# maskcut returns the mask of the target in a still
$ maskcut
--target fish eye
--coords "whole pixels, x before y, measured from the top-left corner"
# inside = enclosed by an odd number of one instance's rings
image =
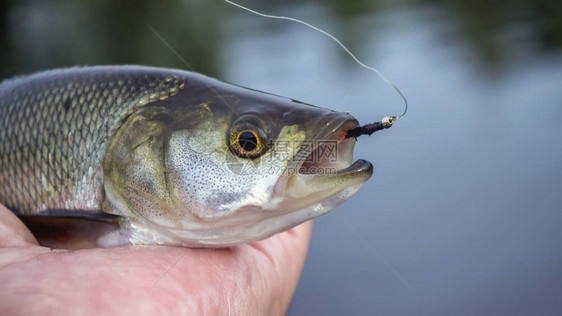
[[[241,157],[253,159],[258,157],[265,152],[265,148],[263,140],[258,131],[250,129],[244,129],[232,133],[230,143],[230,147],[233,152],[237,155]]]
[[[267,149],[265,132],[255,124],[246,122],[239,124],[234,124],[230,131],[229,140],[229,146],[231,151],[235,154],[240,157],[253,159],[262,155]]]
[[[239,132],[236,139],[237,143],[241,148],[242,149],[247,152],[251,152],[257,149],[261,146],[260,141],[260,139],[256,132],[251,130],[246,130]]]

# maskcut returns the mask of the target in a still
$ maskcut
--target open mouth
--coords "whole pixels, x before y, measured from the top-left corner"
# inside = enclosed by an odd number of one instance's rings
[[[361,185],[371,177],[373,168],[370,162],[360,159],[353,163],[353,151],[356,140],[352,138],[345,139],[341,136],[348,130],[357,126],[357,122],[353,120],[346,120],[330,130],[318,133],[314,139],[304,143],[296,155],[292,165],[287,168],[287,172],[279,183],[284,183],[283,189],[276,193],[299,200],[305,204],[313,204],[335,195],[349,187]]]
[[[368,161],[360,159],[353,163],[353,152],[356,140],[353,138],[343,138],[342,136],[348,130],[357,126],[355,120],[347,120],[332,132],[322,138],[321,134],[312,141],[305,145],[301,150],[304,153],[309,152],[307,156],[300,163],[298,167],[298,174],[305,175],[340,175],[349,174],[355,172],[359,172],[373,167]],[[305,148],[308,144],[312,148]],[[297,156],[304,154],[300,152]]]
[[[310,174],[334,174],[343,169],[347,168],[352,165],[353,151],[355,139],[345,139],[343,140],[329,139],[316,140],[313,149],[298,168],[298,173],[307,175]]]

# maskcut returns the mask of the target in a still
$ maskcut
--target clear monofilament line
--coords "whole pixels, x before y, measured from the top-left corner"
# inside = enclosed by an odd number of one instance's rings
[[[319,28],[304,21],[295,18],[283,16],[279,16],[267,14],[262,13],[246,7],[236,3],[229,0],[223,0],[232,5],[244,10],[263,17],[275,19],[287,20],[299,23],[304,25],[314,30],[323,34],[328,37],[334,41],[357,63],[362,67],[370,71],[374,72],[386,83],[393,88],[400,96],[404,102],[404,111],[400,115],[392,117],[394,121],[401,117],[405,115],[408,109],[408,102],[406,98],[397,86],[396,86],[389,80],[379,71],[376,68],[368,66],[359,60],[342,42],[335,37],[329,33]]]

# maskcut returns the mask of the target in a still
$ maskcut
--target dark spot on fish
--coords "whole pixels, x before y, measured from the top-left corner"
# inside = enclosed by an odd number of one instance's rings
[[[68,112],[71,106],[71,99],[69,98],[67,98],[64,103],[64,107],[66,112]]]
[[[169,185],[169,179],[168,168],[164,168],[163,175],[165,185],[166,193],[168,194],[168,198],[170,198],[171,193]],[[164,141],[162,145],[162,149],[163,161],[166,161],[168,147],[167,149],[167,141]]]

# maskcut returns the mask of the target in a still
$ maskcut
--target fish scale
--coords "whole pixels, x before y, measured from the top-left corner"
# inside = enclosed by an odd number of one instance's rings
[[[149,71],[135,67],[122,67],[100,67],[78,68],[45,72],[26,77],[21,77],[4,81],[0,86],[0,203],[20,214],[37,214],[48,209],[65,209],[98,210],[102,192],[101,175],[101,159],[111,137],[125,117],[141,105],[176,94],[183,85],[183,79],[170,72]]]

